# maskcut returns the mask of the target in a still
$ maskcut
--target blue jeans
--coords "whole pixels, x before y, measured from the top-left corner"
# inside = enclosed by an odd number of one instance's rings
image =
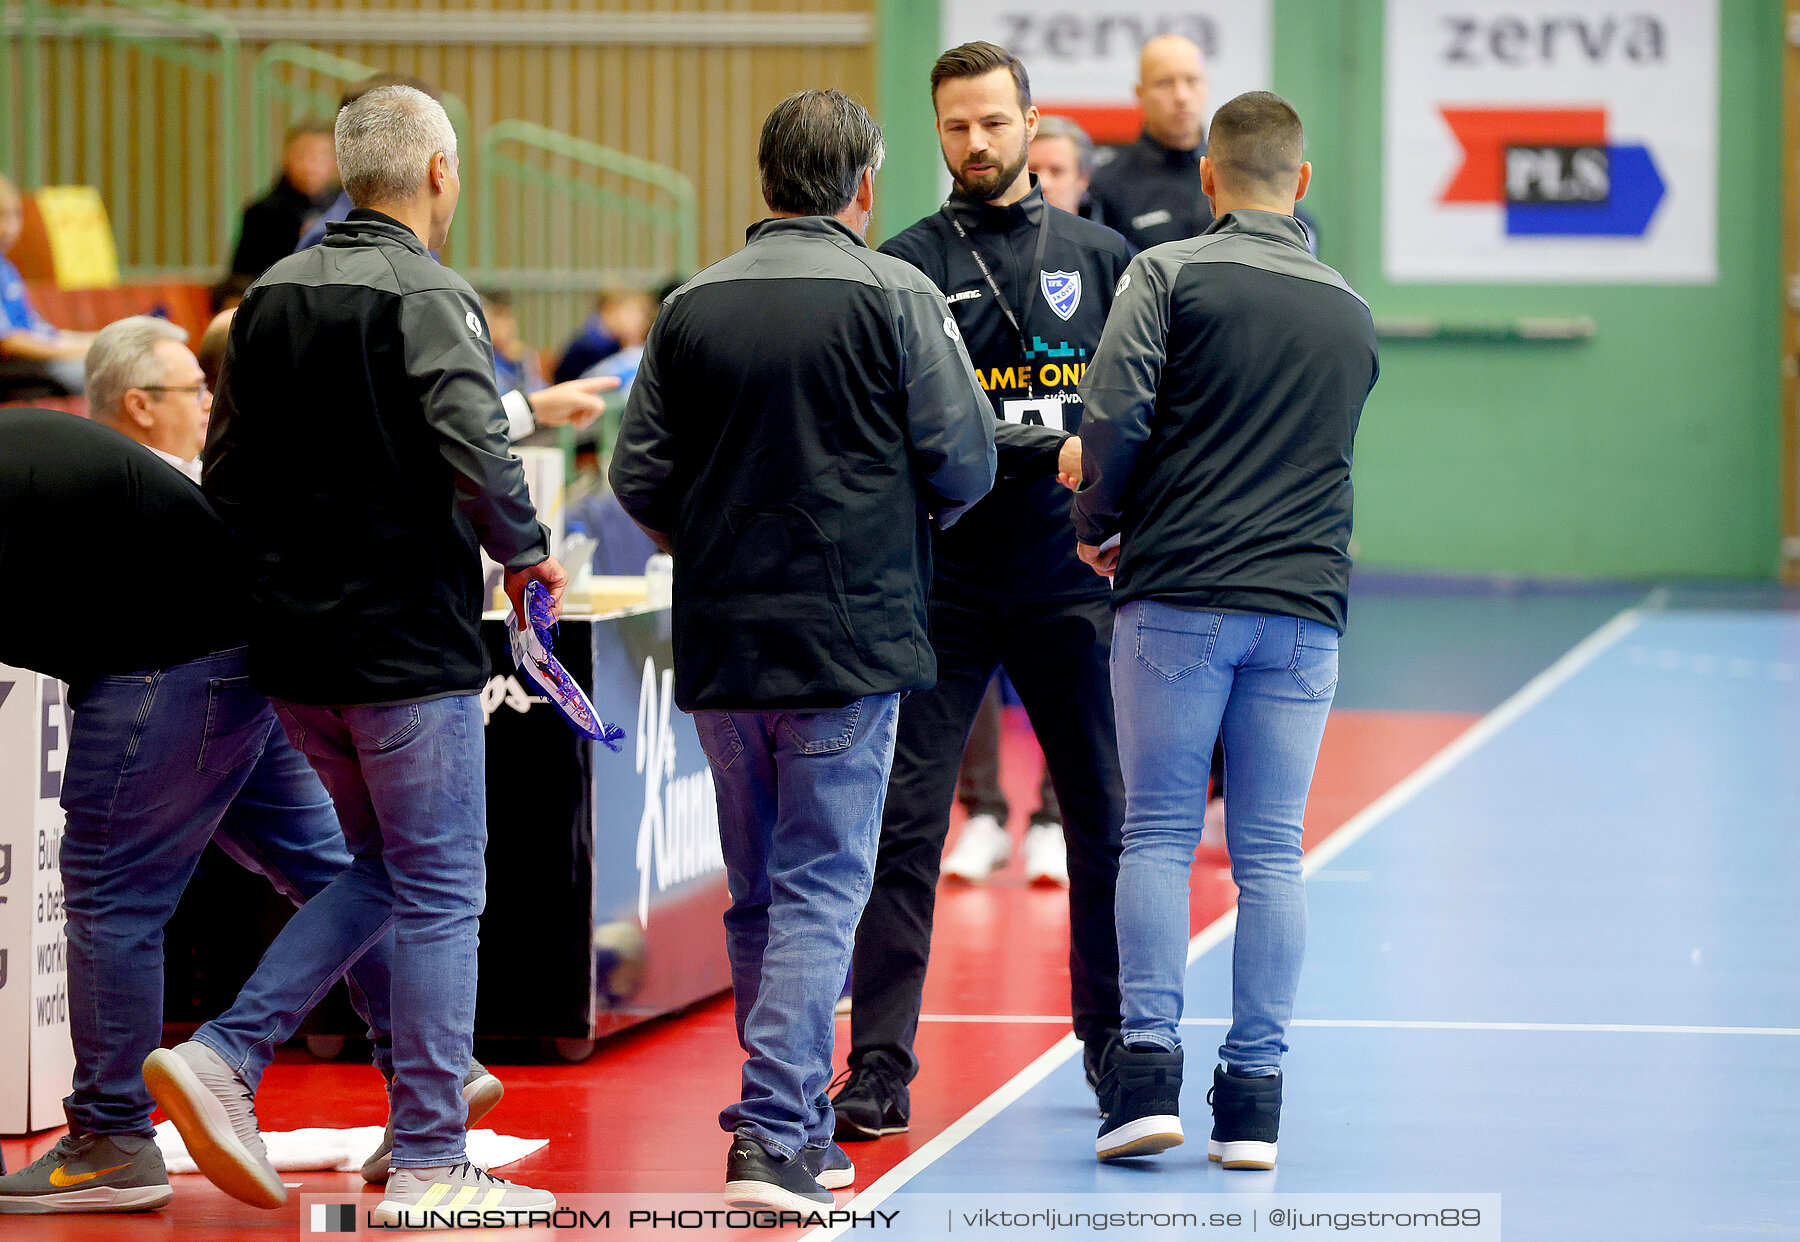
[[[1189,871],[1202,829],[1211,754],[1221,730],[1226,761],[1226,830],[1233,877],[1240,891],[1233,957],[1232,1024],[1218,1054],[1229,1069],[1251,1076],[1278,1072],[1305,947],[1306,917],[1301,838],[1305,804],[1337,677],[1338,633],[1327,625],[1286,616],[1205,612],[1139,599],[1119,609],[1112,653],[1112,673],[1127,804],[1117,901],[1124,1036],[1130,1041],[1177,1048],[1189,938]]]
[[[833,1011],[848,971],[855,933],[869,894],[895,737],[899,695],[869,695],[842,708],[808,711],[702,711],[693,713],[699,738],[711,764],[720,816],[720,837],[733,903],[725,917],[739,1043],[748,1055],[742,1074],[742,1099],[719,1115],[725,1131],[747,1133],[782,1158],[830,1142],[835,1123],[828,1096],[835,1031]]]
[[[66,897],[71,1034],[77,1060],[73,1092],[65,1101],[72,1127],[82,1132],[149,1135],[151,1100],[142,1082],[142,1062],[160,1043],[163,1015],[163,932],[209,839],[239,863],[264,875],[296,905],[318,894],[351,863],[331,805],[313,772],[282,735],[266,700],[249,686],[241,647],[154,672],[103,678],[71,690],[73,717],[61,801],[67,817],[60,858]],[[261,1059],[241,1061],[253,1090],[267,1062],[266,1049],[289,1036],[317,994],[336,977],[305,956],[270,955],[239,999],[260,1016],[253,1038],[266,1048]],[[365,956],[351,976],[351,998],[381,1048],[389,1028],[386,950]]]
[[[410,703],[332,708],[277,702],[274,707],[291,743],[312,763],[335,805],[353,861],[330,885],[296,914],[269,950],[305,954],[340,973],[384,933],[392,920],[391,976],[394,1167],[440,1167],[464,1161],[466,1107],[460,1092],[472,1052],[480,916],[485,902],[485,740],[478,696],[466,694]],[[234,1039],[235,1010],[195,1035],[214,1046]]]

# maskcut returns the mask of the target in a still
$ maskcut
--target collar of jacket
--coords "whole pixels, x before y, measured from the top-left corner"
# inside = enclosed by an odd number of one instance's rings
[[[1147,130],[1141,132],[1138,145],[1152,163],[1166,165],[1173,169],[1197,169],[1199,158],[1205,153],[1207,143],[1203,135],[1200,144],[1191,150],[1176,150],[1165,145],[1151,136]]]
[[[1258,236],[1292,245],[1310,254],[1303,225],[1292,215],[1286,213],[1255,209],[1237,209],[1217,218],[1201,234],[1238,233]]]
[[[353,208],[345,220],[328,222],[326,229],[326,236],[322,244],[331,245],[365,244],[376,239],[385,239],[397,242],[421,255],[428,255],[424,244],[410,228],[384,213],[364,208]]]
[[[997,233],[1007,233],[1022,227],[1036,227],[1045,209],[1044,201],[1038,177],[1029,173],[1031,188],[1023,198],[1008,206],[1000,206],[969,194],[960,189],[953,190],[948,200],[953,213],[968,229]]]
[[[801,234],[828,238],[866,248],[867,242],[841,221],[832,216],[771,217],[757,222],[747,228],[746,241],[752,242],[776,235]]]

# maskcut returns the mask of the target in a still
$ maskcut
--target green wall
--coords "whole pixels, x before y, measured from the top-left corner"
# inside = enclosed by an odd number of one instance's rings
[[[1600,577],[1767,576],[1775,572],[1779,546],[1780,80],[1781,0],[1721,0],[1719,280],[1712,286],[1399,286],[1383,280],[1381,262],[1381,0],[1275,0],[1275,88],[1293,100],[1307,121],[1315,181],[1307,203],[1321,226],[1322,254],[1366,297],[1377,316],[1429,316],[1456,321],[1581,315],[1596,321],[1596,337],[1580,343],[1382,341],[1383,375],[1364,413],[1356,465],[1358,563],[1373,567]],[[923,81],[937,47],[937,5],[931,0],[884,0],[880,101],[889,144],[879,233],[891,233],[936,204],[936,153]]]

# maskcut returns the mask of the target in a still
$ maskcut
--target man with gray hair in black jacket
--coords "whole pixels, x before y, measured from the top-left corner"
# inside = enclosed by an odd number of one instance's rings
[[[464,1087],[472,1050],[479,917],[485,900],[485,744],[479,693],[490,671],[480,633],[482,548],[501,564],[519,617],[525,585],[537,580],[559,598],[565,579],[527,494],[521,464],[510,454],[487,328],[474,290],[427,253],[445,242],[460,193],[456,136],[440,103],[408,85],[372,89],[339,112],[335,129],[339,173],[356,208],[318,246],[278,261],[250,288],[233,321],[206,453],[203,486],[225,524],[244,545],[250,563],[249,674],[333,798],[354,861],[286,927],[276,945],[348,964],[394,924],[392,1148],[378,1220],[403,1224],[440,1203],[503,1212],[552,1210],[553,1196],[496,1179],[467,1163]],[[174,1118],[194,1117],[188,1148],[206,1169],[215,1084],[189,1060],[167,1053],[145,1067],[154,1094]]]
[[[671,294],[650,335],[611,463],[611,483],[625,509],[674,559],[675,701],[692,714],[714,778],[732,905],[726,917],[739,1038],[746,1053],[741,1100],[720,1115],[732,1136],[724,1191],[731,1202],[805,1212],[831,1207],[831,1189],[850,1185],[855,1170],[837,1145],[828,1097],[834,1011],[871,881],[901,694],[931,686],[938,673],[926,626],[931,520],[946,528],[991,488],[996,466],[991,416],[943,296],[919,271],[864,244],[883,147],[879,128],[857,102],[841,92],[809,90],[782,101],[764,122],[758,159],[771,218],[751,227],[747,246]]]

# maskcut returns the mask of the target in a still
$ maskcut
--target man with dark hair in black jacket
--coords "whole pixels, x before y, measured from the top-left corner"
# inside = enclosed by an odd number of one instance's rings
[[[609,476],[620,503],[674,560],[675,701],[692,713],[714,777],[732,905],[726,917],[739,1039],[746,1053],[742,1098],[720,1115],[732,1136],[724,1191],[732,1202],[808,1212],[831,1206],[830,1189],[850,1185],[855,1170],[833,1139],[830,1080],[833,1015],[871,878],[901,694],[928,688],[938,674],[926,632],[930,518],[946,528],[991,487],[995,440],[977,382],[943,297],[918,271],[863,244],[882,150],[880,130],[860,105],[840,91],[804,91],[780,103],[764,122],[759,153],[763,193],[774,217],[751,227],[747,246],[671,294],[653,326],[623,420]]]
[[[1024,65],[996,44],[977,42],[946,51],[933,69],[932,87],[941,147],[957,188],[941,210],[911,226],[882,249],[917,266],[947,295],[1000,429],[1008,435],[1028,430],[1048,436],[1041,462],[1002,463],[1003,482],[955,528],[936,539],[930,633],[938,664],[938,685],[903,704],[874,888],[858,934],[853,973],[851,1077],[836,1098],[839,1138],[872,1139],[908,1128],[910,1080],[919,1072],[914,1049],[939,871],[962,749],[995,668],[1005,668],[1036,731],[1062,809],[1070,884],[1070,963],[1074,1024],[1095,1075],[1120,1019],[1113,898],[1124,805],[1107,668],[1112,618],[1105,587],[1075,559],[1066,499],[1048,462],[1082,420],[1076,386],[1096,345],[1129,251],[1110,229],[1050,207],[1026,167],[1037,118]]]
[[[1223,738],[1229,781],[1226,836],[1239,897],[1231,1023],[1213,1077],[1210,1157],[1228,1168],[1274,1168],[1282,1084],[1280,1066],[1306,939],[1301,820],[1335,684],[1348,589],[1352,446],[1363,404],[1379,372],[1370,310],[1340,276],[1310,255],[1293,207],[1311,182],[1299,116],[1279,95],[1251,91],[1220,108],[1200,173],[1218,218],[1199,238],[1155,247],[1132,261],[1084,385],[1083,480],[1073,509],[1082,559],[1112,579],[1123,646],[1112,667],[1129,801],[1117,904],[1124,1005],[1123,1042],[1101,1083],[1102,1124],[1095,1148],[1100,1160],[1154,1154],[1184,1141],[1178,1108],[1183,1063],[1179,1030],[1188,937],[1188,888],[1215,735]]]

